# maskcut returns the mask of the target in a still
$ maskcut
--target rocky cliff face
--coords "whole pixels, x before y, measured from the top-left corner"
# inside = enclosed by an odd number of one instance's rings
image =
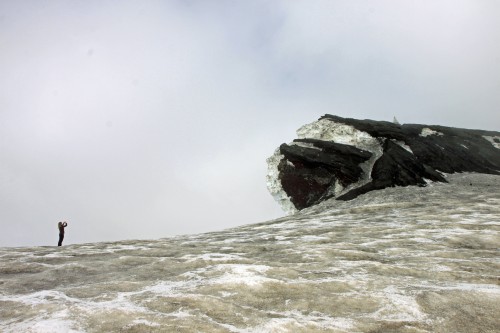
[[[500,132],[411,124],[400,124],[382,121],[348,119],[326,114],[315,122],[301,127],[297,132],[299,138],[288,144],[282,144],[268,160],[268,187],[271,193],[287,212],[293,212],[319,203],[327,199],[349,200],[367,192],[388,187],[413,185],[424,186],[431,182],[446,182],[443,173],[470,172],[493,174],[500,174]]]

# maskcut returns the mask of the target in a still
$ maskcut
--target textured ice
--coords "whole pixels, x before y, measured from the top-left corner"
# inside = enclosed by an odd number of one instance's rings
[[[84,331],[80,330],[74,328],[75,322],[62,318],[67,318],[68,311],[64,310],[54,314],[49,318],[45,318],[42,313],[39,317],[34,318],[31,320],[21,323],[14,328],[9,328],[1,332],[8,333],[17,333],[21,332],[28,333],[53,333],[57,332],[74,333],[84,333]]]
[[[265,277],[265,272],[271,268],[269,266],[259,265],[241,265],[220,264],[212,268],[224,273],[215,280],[208,281],[208,283],[213,284],[222,284],[226,285],[237,284],[244,284],[250,286],[257,286],[262,284],[266,282],[281,282],[278,280]]]
[[[500,274],[500,176],[468,174],[445,175],[450,183],[436,183],[431,186],[390,188],[364,194],[349,202],[328,201],[276,220],[212,233],[173,237],[164,239],[32,248],[0,248],[0,332],[73,332],[386,332],[496,332],[499,326],[500,292],[498,281]]]

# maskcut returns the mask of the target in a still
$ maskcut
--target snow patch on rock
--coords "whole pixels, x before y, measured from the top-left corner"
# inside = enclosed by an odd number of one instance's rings
[[[423,128],[420,134],[421,137],[426,137],[432,135],[437,135],[439,136],[444,135],[443,133],[433,130],[429,128]]]
[[[351,145],[361,149],[368,150],[373,149],[374,146],[379,146],[378,141],[368,133],[358,130],[352,126],[334,122],[334,121],[327,119],[322,119],[303,126],[297,130],[297,134],[300,139],[316,139],[326,141],[330,141],[343,144]]]
[[[498,136],[483,136],[483,138],[490,142],[495,148],[500,149],[500,137]]]
[[[397,140],[392,139],[391,141],[398,145],[409,152],[413,154],[413,152],[409,146],[403,141]]]
[[[291,200],[287,193],[283,189],[279,175],[278,165],[284,157],[280,152],[279,148],[275,150],[273,155],[267,159],[268,171],[266,177],[266,183],[268,190],[271,194],[275,200],[282,208],[284,212],[288,214],[292,214],[298,211],[297,210],[291,201]]]
[[[322,151],[322,149],[318,147],[314,146],[314,144],[303,142],[293,142],[288,145],[292,146],[290,145],[298,146],[306,148],[318,150]]]

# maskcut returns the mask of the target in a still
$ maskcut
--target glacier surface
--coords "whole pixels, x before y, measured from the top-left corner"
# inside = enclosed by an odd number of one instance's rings
[[[0,248],[0,332],[17,332],[55,333],[70,332],[409,332],[498,332],[500,307],[500,218],[500,176],[475,174],[446,175],[450,183],[433,183],[426,187],[397,187],[366,193],[350,201],[327,201],[280,219],[216,232],[151,240],[136,240],[51,247]]]

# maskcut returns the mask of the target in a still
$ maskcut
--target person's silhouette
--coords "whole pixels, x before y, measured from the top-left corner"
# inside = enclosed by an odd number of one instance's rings
[[[64,238],[65,230],[66,225],[67,227],[67,222],[65,221],[63,222],[58,222],[59,236],[58,246],[61,246]]]

